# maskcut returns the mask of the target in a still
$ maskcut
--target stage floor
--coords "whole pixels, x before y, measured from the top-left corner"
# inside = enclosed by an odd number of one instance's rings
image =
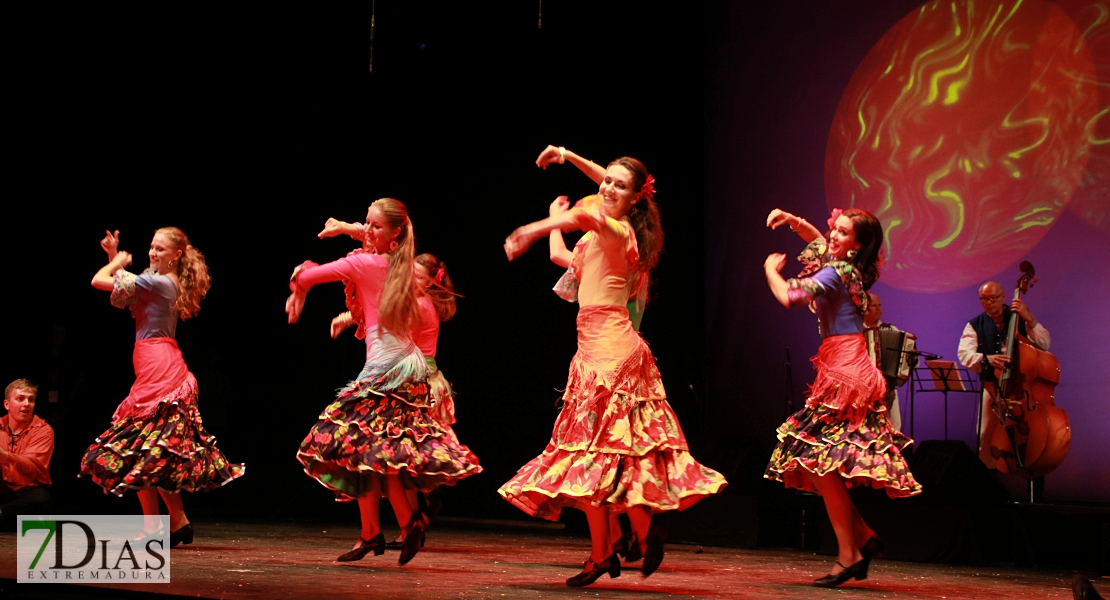
[[[396,565],[397,551],[351,563],[335,563],[334,558],[351,547],[359,532],[352,526],[198,522],[194,544],[172,550],[171,584],[121,584],[86,586],[15,584],[16,534],[0,533],[0,594],[1,598],[96,597],[136,598],[151,593],[208,598],[252,599],[297,598],[578,598],[585,597],[616,598],[869,598],[939,599],[944,598],[1071,599],[1071,573],[1059,571],[982,568],[875,560],[868,580],[833,589],[814,588],[810,583],[830,568],[833,558],[788,550],[742,550],[669,544],[663,565],[651,578],[643,579],[637,566],[628,566],[616,580],[605,576],[587,588],[567,588],[563,580],[579,572],[589,550],[587,539],[516,528],[465,530],[458,523],[428,531],[427,547],[406,567]],[[1110,586],[1099,580],[1095,586],[1106,596]]]

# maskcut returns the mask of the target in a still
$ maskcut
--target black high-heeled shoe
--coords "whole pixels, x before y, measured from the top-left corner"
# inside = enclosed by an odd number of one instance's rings
[[[190,522],[177,530],[170,533],[170,547],[172,548],[177,546],[180,544],[189,544],[193,543],[194,533]]]
[[[829,574],[814,581],[814,585],[820,587],[836,587],[851,579],[859,581],[865,580],[868,575],[869,558],[864,558],[847,568],[838,561],[835,563],[842,568],[842,572],[835,574]]]
[[[365,540],[360,537],[358,546],[351,550],[343,554],[336,559],[339,562],[348,562],[360,560],[372,551],[376,557],[385,553],[385,543],[383,534],[381,532],[369,540]]]
[[[398,565],[405,565],[413,558],[424,545],[425,535],[425,521],[421,518],[419,514],[414,514],[406,528],[406,531],[398,561]]]
[[[652,524],[647,535],[646,548],[643,552],[643,557],[642,576],[646,578],[655,572],[662,562],[664,554],[664,544],[668,535],[668,531],[664,526],[656,524]]]
[[[566,585],[572,587],[581,587],[589,585],[593,583],[603,574],[608,573],[611,578],[616,578],[620,576],[620,560],[614,553],[600,563],[594,563],[591,557],[586,563],[582,572],[566,580]]]
[[[635,562],[640,560],[643,558],[643,554],[641,550],[639,541],[634,535],[627,539],[627,551],[623,556],[625,562]]]

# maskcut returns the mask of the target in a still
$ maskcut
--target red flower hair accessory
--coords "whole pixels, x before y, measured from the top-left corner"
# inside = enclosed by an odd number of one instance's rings
[[[843,211],[839,208],[832,209],[830,218],[826,221],[830,230],[835,229],[835,223],[838,217],[842,215]]]
[[[654,185],[655,179],[652,175],[648,175],[646,182],[642,185],[641,190],[642,197],[648,200],[652,200],[655,192]]]
[[[445,273],[444,269],[441,265],[438,269],[433,279],[436,284],[441,284]]]

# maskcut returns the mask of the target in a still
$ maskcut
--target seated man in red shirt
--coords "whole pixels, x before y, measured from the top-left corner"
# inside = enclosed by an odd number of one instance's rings
[[[54,434],[52,428],[39,417],[34,415],[37,387],[28,380],[18,378],[5,388],[4,404],[7,414],[0,418],[0,502],[0,529],[14,530],[17,515],[37,515],[51,512],[48,488],[51,484],[49,464],[54,447]]]

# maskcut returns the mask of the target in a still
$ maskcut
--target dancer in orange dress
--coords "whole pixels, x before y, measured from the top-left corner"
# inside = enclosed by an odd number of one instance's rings
[[[563,506],[585,511],[591,531],[591,553],[582,572],[566,581],[569,586],[587,586],[607,572],[612,578],[620,575],[620,562],[612,547],[611,513],[627,513],[633,529],[632,552],[644,555],[643,576],[653,574],[663,559],[664,531],[651,523],[652,513],[683,509],[726,486],[724,477],[693,459],[677,419],[669,404],[653,357],[644,340],[634,331],[627,306],[632,297],[640,308],[647,296],[650,271],[656,265],[663,241],[652,179],[640,160],[621,157],[604,169],[561,148],[552,148],[544,152],[553,163],[570,160],[591,175],[601,170],[599,194],[583,199],[572,209],[564,196],[552,203],[549,218],[518,228],[504,243],[507,257],[513,261],[537,241],[551,235],[553,254],[557,254],[556,233],[580,229],[586,232],[569,256],[570,269],[556,288],[564,298],[576,298],[580,306],[578,317],[578,351],[572,361],[561,412],[545,450],[498,490],[503,497],[530,515],[556,521]]]

